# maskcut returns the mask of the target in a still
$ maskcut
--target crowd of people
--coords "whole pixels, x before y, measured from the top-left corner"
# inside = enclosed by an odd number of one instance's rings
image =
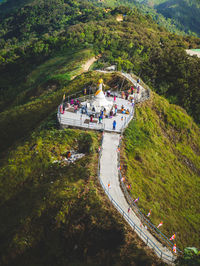
[[[65,101],[65,97],[63,97],[63,101],[61,105],[59,107],[59,112],[64,115],[65,111],[70,109],[71,112],[76,112],[80,111],[81,115],[84,114],[88,115],[90,124],[97,121],[93,118],[97,118],[98,123],[101,124],[103,123],[103,119],[108,118],[108,119],[117,116],[117,113],[126,114],[130,114],[130,110],[123,105],[119,106],[117,104],[117,97],[119,97],[128,101],[131,102],[131,106],[134,107],[135,101],[135,93],[139,93],[140,89],[139,85],[134,87],[132,85],[129,90],[125,91],[122,91],[120,94],[115,91],[113,92],[112,93],[110,89],[103,93],[105,93],[107,97],[113,97],[113,105],[110,111],[106,110],[106,108],[103,108],[98,112],[97,113],[94,106],[93,109],[90,108],[88,103],[87,102],[83,105],[78,99],[73,99],[73,98],[67,101]],[[83,92],[84,95],[88,94],[93,91],[85,88],[84,87]],[[114,119],[113,124],[113,131],[114,129],[115,131],[117,122]],[[138,85],[140,81],[138,79],[137,83]],[[123,120],[123,116],[122,115],[121,120]]]

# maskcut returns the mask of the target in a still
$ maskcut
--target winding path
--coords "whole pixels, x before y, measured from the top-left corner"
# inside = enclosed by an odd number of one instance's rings
[[[102,184],[103,182],[103,187],[105,191],[113,202],[117,203],[117,207],[123,215],[124,217],[130,225],[134,229],[138,227],[139,230],[134,230],[139,236],[151,249],[153,248],[158,256],[163,259],[163,261],[169,263],[169,260],[174,260],[172,252],[162,245],[156,238],[152,236],[148,230],[143,227],[140,227],[141,223],[140,219],[136,215],[132,210],[128,213],[129,206],[121,189],[119,180],[118,175],[118,165],[117,150],[119,143],[120,139],[120,135],[115,133],[104,133],[104,136],[102,146],[102,150],[100,162],[100,179]],[[108,188],[108,184],[110,184],[110,188]],[[140,230],[145,234],[141,234]],[[136,226],[133,226],[134,222]]]
[[[71,77],[71,81],[72,80],[78,76],[79,75],[85,72],[89,71],[89,69],[94,62],[98,60],[98,58],[102,55],[98,55],[96,58],[95,56],[89,59],[81,66],[81,71],[80,69],[79,73],[74,76]]]

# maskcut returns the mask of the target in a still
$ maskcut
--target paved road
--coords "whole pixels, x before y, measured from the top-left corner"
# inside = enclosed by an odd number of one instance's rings
[[[119,144],[119,141],[120,135],[115,133],[104,133],[104,139],[102,145],[102,154],[100,162],[100,177],[106,189],[108,189],[108,184],[110,184],[109,193],[112,197],[124,211],[125,212],[129,215],[130,219],[132,219],[136,225],[140,228],[141,223],[140,219],[136,216],[134,212],[131,210],[129,214],[128,214],[128,210],[129,206],[120,187],[120,185],[118,175],[118,171],[117,166],[118,168],[117,153],[117,148]],[[148,230],[143,227],[142,228],[143,231],[163,252],[172,257],[173,256],[172,252],[171,252],[153,237]],[[141,237],[139,233],[136,231],[140,238]],[[147,245],[151,248],[152,248],[149,244]]]

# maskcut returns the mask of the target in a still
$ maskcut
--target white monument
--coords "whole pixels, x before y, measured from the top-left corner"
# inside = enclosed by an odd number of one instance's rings
[[[98,89],[95,94],[94,98],[91,102],[90,105],[92,110],[96,111],[94,112],[99,112],[105,108],[107,113],[108,112],[112,109],[113,103],[112,101],[108,101],[105,96],[102,89],[103,83],[103,79],[100,79],[98,85],[99,88]]]

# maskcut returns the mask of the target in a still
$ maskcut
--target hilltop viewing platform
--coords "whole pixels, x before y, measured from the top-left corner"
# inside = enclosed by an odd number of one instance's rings
[[[84,90],[83,94],[86,94],[82,97],[76,98],[71,96],[64,100],[59,106],[57,115],[61,128],[74,127],[112,132],[120,133],[126,127],[133,117],[134,113],[134,108],[135,104],[143,100],[144,98],[149,96],[149,92],[145,89],[139,84],[140,80],[136,81],[131,78],[133,80],[130,80],[133,85],[131,87],[128,91],[124,91],[108,90],[105,92],[103,92],[103,80],[100,78],[96,93],[87,95],[88,93],[86,89]],[[129,79],[129,74],[125,74],[125,78]]]
[[[58,120],[62,128],[65,128],[69,126],[74,127],[78,127],[82,128],[98,130],[113,131],[120,133],[122,130],[129,122],[133,116],[134,112],[134,106],[128,101],[117,96],[115,102],[112,97],[105,97],[105,99],[109,101],[113,106],[117,105],[117,113],[112,115],[110,112],[107,114],[103,114],[104,117],[101,119],[99,119],[100,113],[96,113],[91,110],[88,111],[83,107],[89,105],[89,101],[94,99],[94,96],[90,96],[89,100],[85,101],[85,97],[78,98],[78,102],[80,99],[80,107],[76,108],[77,107],[73,105],[69,105],[62,114],[59,109],[58,114]],[[114,131],[113,127],[113,122],[116,121],[116,126]],[[124,106],[124,113],[122,113],[122,106]]]

